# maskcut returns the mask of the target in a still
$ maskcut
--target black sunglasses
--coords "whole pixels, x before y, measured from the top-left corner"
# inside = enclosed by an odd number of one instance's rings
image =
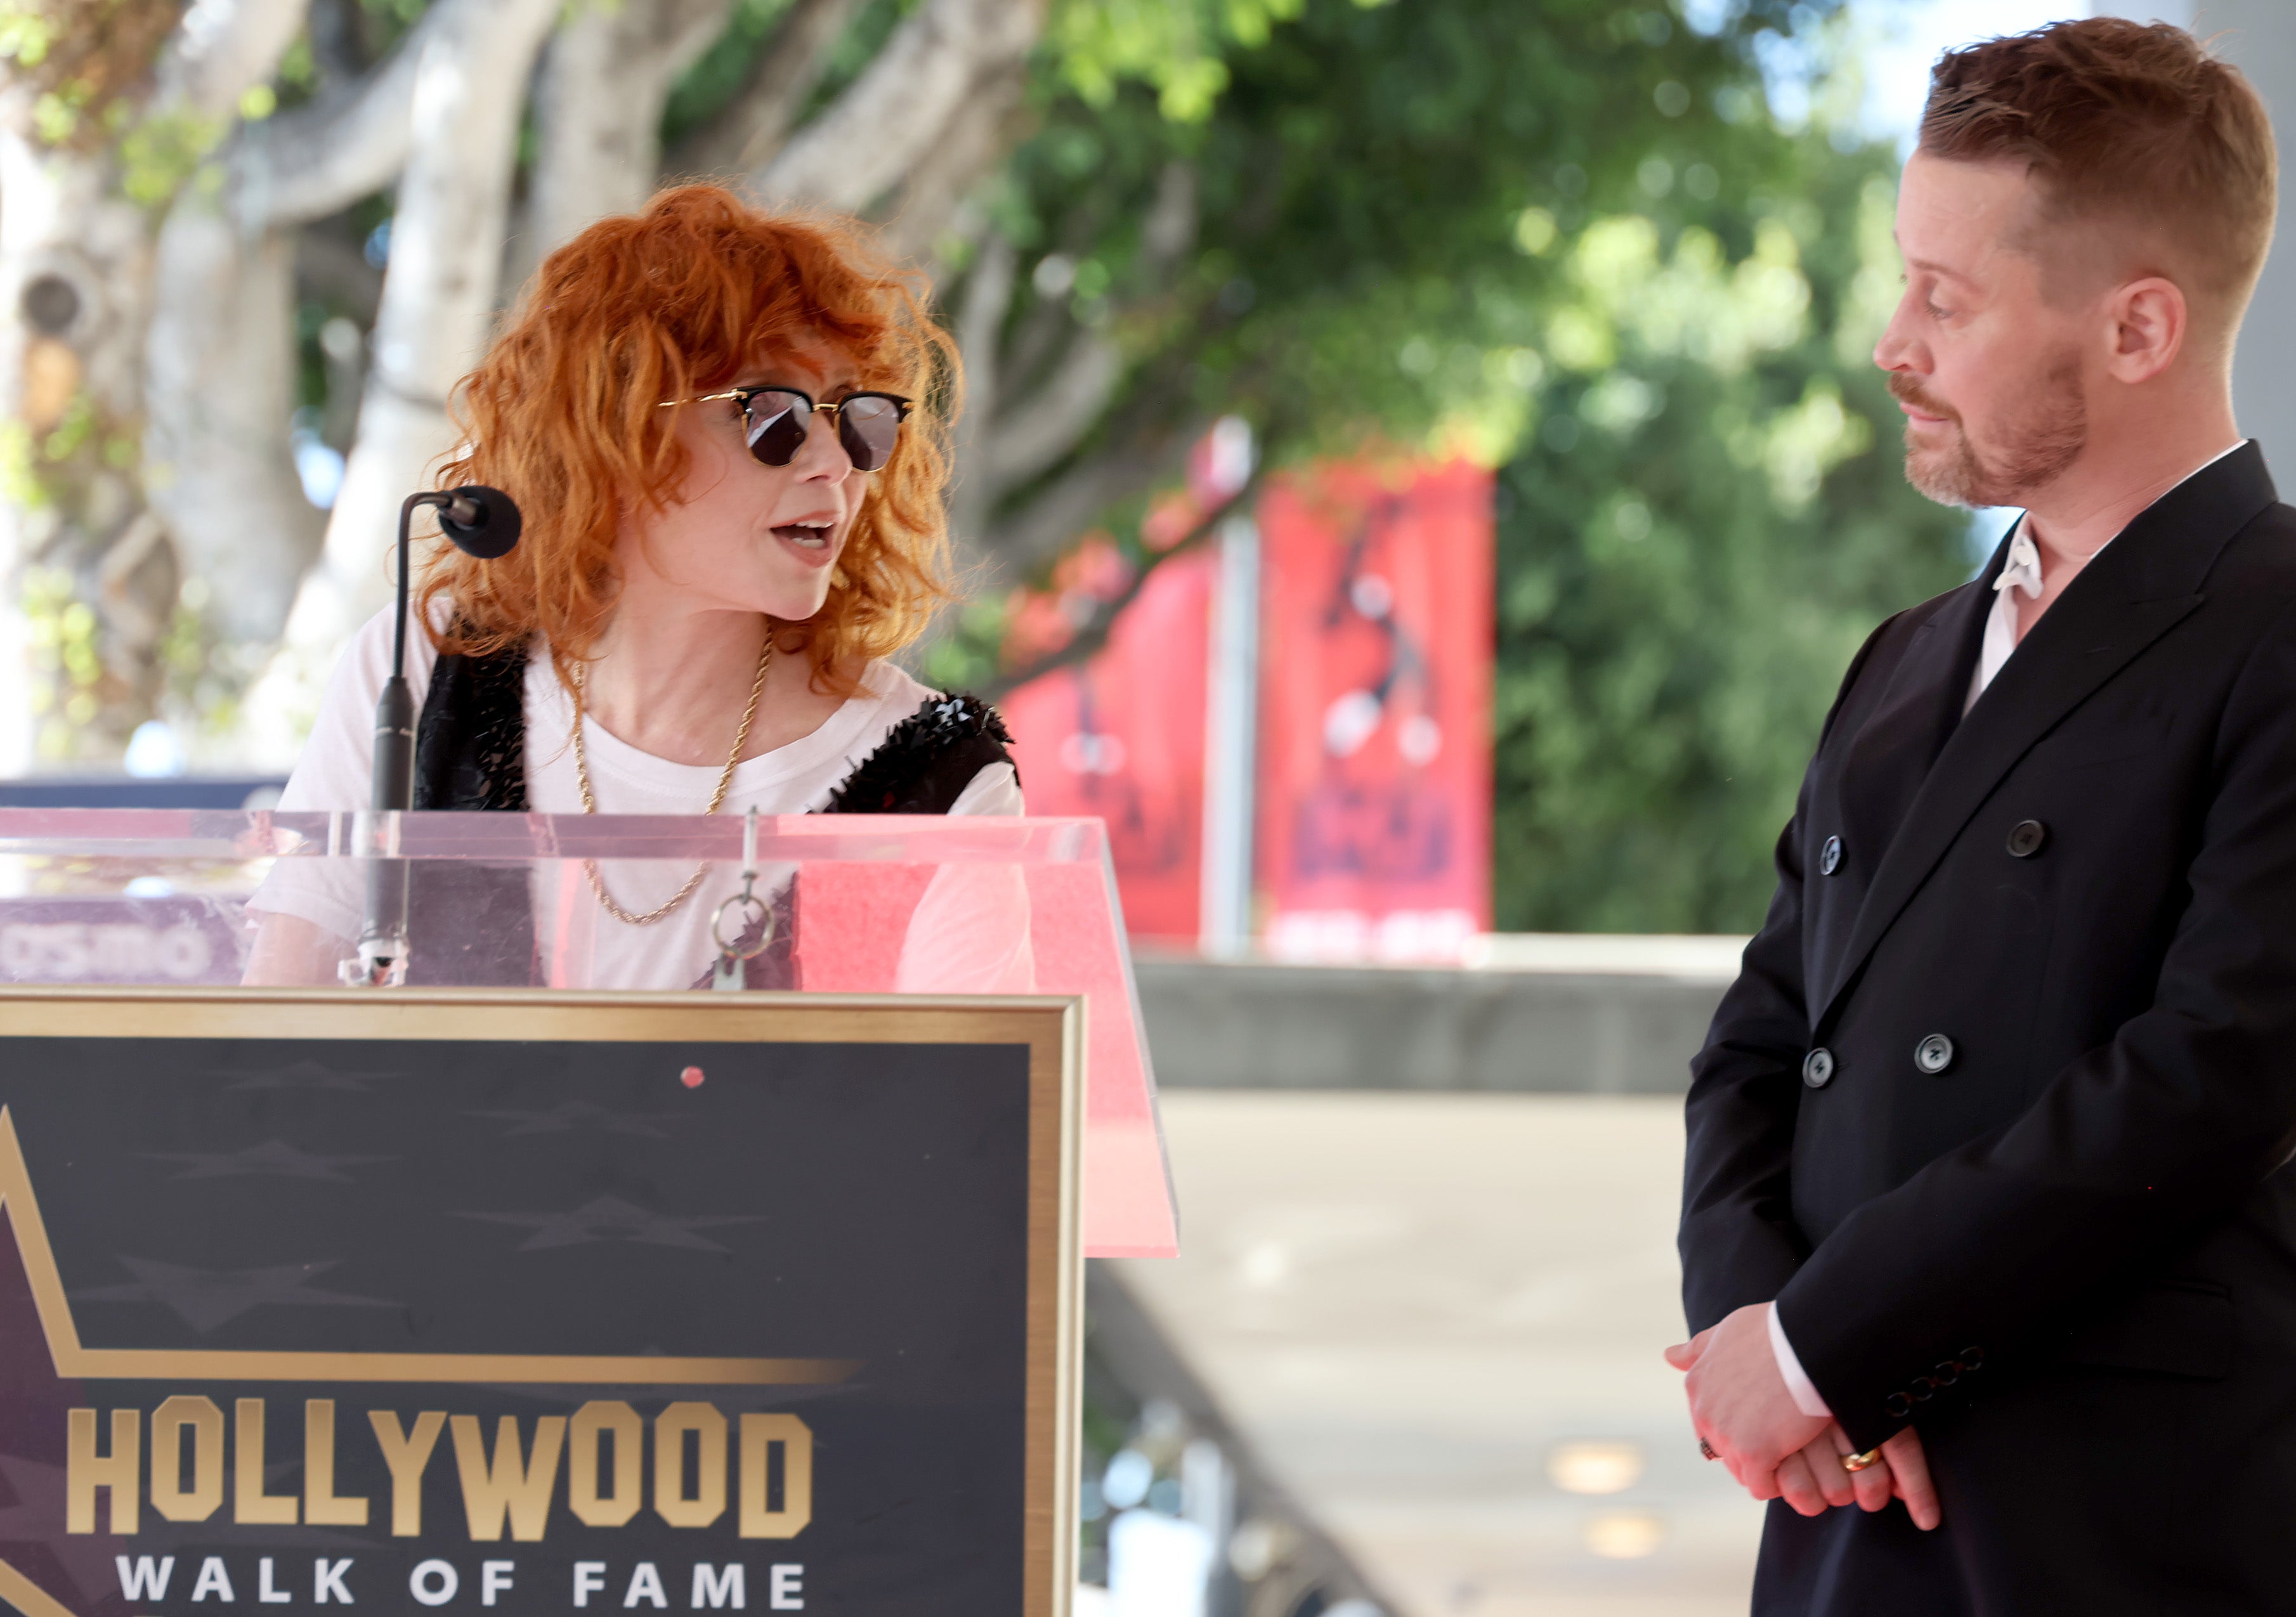
[[[732,389],[685,400],[665,401],[660,408],[685,403],[735,401],[743,419],[745,437],[752,457],[763,465],[778,468],[789,465],[807,440],[815,411],[828,412],[834,418],[839,441],[857,471],[873,472],[884,467],[898,443],[901,425],[913,407],[910,399],[883,392],[855,392],[836,402],[817,404],[801,390],[778,387],[754,387]]]

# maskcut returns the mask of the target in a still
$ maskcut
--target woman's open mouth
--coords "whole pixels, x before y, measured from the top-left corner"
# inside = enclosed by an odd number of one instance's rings
[[[826,520],[807,520],[774,526],[771,532],[803,560],[814,565],[825,564],[832,557],[835,524]]]

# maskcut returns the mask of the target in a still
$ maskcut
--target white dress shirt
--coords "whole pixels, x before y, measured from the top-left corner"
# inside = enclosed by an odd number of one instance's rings
[[[1993,584],[1994,600],[1985,625],[1979,658],[1963,708],[1965,715],[2019,646],[2017,593],[2038,600],[2044,590],[2041,552],[2026,530],[2026,519],[2021,516],[2002,569]],[[1809,1417],[1831,1418],[1831,1411],[1803,1368],[1784,1330],[1774,1302],[1766,1307],[1768,1335],[1777,1366],[1797,1408]],[[2177,487],[2243,445],[2242,438],[2217,453],[2172,486]],[[2105,549],[2102,544],[2090,559]]]
[[[2038,545],[2026,531],[2026,520],[2021,517],[2011,540],[2005,565],[1993,584],[1995,593],[1984,628],[1980,655],[1964,705],[1964,716],[2018,647],[2018,594],[2038,600],[2044,590],[2041,559]]]

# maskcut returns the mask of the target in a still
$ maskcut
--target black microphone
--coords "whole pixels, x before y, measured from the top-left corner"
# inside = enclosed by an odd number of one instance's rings
[[[499,559],[516,546],[523,524],[516,503],[500,490],[475,485],[410,495],[402,504],[398,532],[397,612],[391,672],[378,699],[374,722],[371,808],[376,814],[412,809],[416,717],[404,671],[409,605],[411,518],[418,507],[436,508],[443,533],[456,547],[480,559]],[[352,985],[390,986],[404,980],[409,874],[404,860],[384,856],[368,868],[366,916],[357,959],[342,962],[341,979]]]
[[[452,491],[439,510],[440,527],[451,542],[465,552],[481,559],[497,559],[514,548],[521,534],[521,517],[516,503],[501,491],[480,486],[466,486]]]

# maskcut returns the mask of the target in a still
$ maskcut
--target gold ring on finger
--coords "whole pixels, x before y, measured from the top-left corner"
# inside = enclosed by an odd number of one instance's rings
[[[1865,1452],[1843,1456],[1840,1463],[1845,1471],[1854,1474],[1868,1469],[1879,1463],[1882,1455],[1882,1450],[1878,1446]]]

